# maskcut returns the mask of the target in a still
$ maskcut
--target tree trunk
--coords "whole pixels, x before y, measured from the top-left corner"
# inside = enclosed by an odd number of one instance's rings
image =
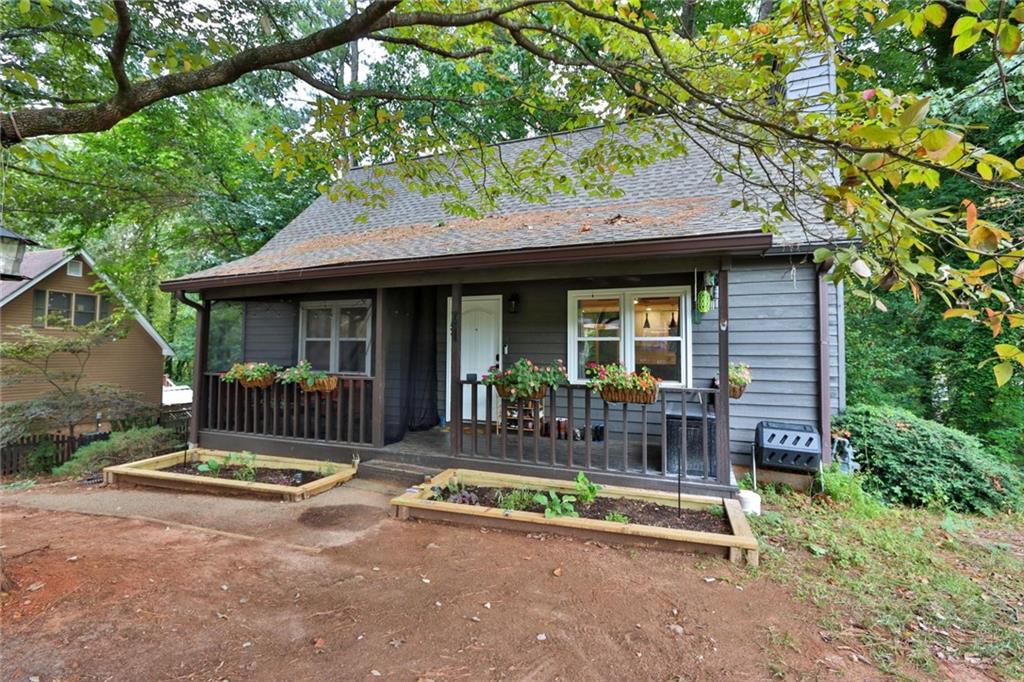
[[[680,11],[678,32],[683,38],[692,39],[694,36],[694,28],[696,4],[696,0],[684,0]]]

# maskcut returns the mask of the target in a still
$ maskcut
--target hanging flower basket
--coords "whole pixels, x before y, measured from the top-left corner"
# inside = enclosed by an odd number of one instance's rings
[[[240,378],[239,382],[244,388],[251,389],[261,389],[266,388],[273,384],[276,378],[276,373],[257,379],[252,379]]]
[[[309,392],[330,393],[336,390],[338,383],[338,377],[334,376],[329,376],[322,378],[318,378],[312,381],[300,381],[298,384],[301,390],[305,392]]]
[[[507,399],[516,399],[521,398],[529,400],[539,400],[543,398],[546,392],[545,386],[537,389],[531,393],[524,395],[512,395],[513,388],[506,385],[496,384],[495,387],[500,398]]]
[[[638,372],[629,372],[621,364],[613,363],[602,365],[592,361],[585,369],[589,388],[600,393],[603,399],[608,402],[643,404],[653,404],[657,398],[660,379],[652,375],[648,368],[644,367]]]
[[[742,397],[746,390],[746,385],[742,385],[730,384],[729,389],[729,393],[730,397],[734,399],[738,399]]]
[[[749,365],[742,363],[729,363],[729,394],[732,399],[737,399],[742,397],[752,380],[752,374]]]
[[[236,363],[226,372],[221,375],[222,381],[230,383],[237,381],[246,389],[257,388],[266,388],[275,381],[279,367],[268,363],[258,362],[250,362],[246,363]]]
[[[601,396],[606,402],[644,404],[652,404],[656,401],[658,393],[657,388],[648,390],[619,388],[611,387],[605,387],[600,389]]]

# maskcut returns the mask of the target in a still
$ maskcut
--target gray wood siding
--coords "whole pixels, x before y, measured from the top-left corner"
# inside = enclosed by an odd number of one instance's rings
[[[290,301],[247,301],[245,313],[244,356],[245,361],[268,362],[284,366],[294,365],[297,357],[298,327],[298,304]]]
[[[742,399],[731,401],[731,446],[734,462],[747,464],[755,426],[761,420],[790,421],[818,425],[817,280],[814,264],[801,262],[802,257],[740,260],[735,262],[730,277],[730,360],[750,364],[755,379]],[[524,356],[541,364],[567,358],[567,291],[581,289],[691,284],[693,275],[685,272],[677,276],[662,275],[466,285],[464,295],[514,293],[520,297],[520,313],[503,313],[503,342],[508,348],[503,362],[507,365]],[[718,316],[716,308],[692,326],[693,387],[709,387],[718,367]],[[840,364],[842,354],[839,324],[843,319],[839,291],[829,285],[829,336],[831,412],[836,413],[843,405]],[[438,397],[441,413],[445,413],[445,309],[448,290],[439,289],[438,358]]]

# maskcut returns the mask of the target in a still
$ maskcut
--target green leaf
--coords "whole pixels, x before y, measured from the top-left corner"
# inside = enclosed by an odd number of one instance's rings
[[[924,97],[917,100],[907,107],[901,114],[899,120],[902,127],[906,128],[919,125],[923,121],[927,114],[930,106],[930,98]]]
[[[937,27],[941,26],[945,21],[947,17],[947,10],[940,4],[936,3],[932,3],[925,8],[923,13],[928,22]]]
[[[961,34],[955,39],[952,54],[956,55],[970,48],[979,40],[981,33],[976,31],[968,31]]]
[[[1021,32],[1018,27],[1010,24],[1004,24],[1000,30],[998,38],[999,49],[1007,57],[1014,55],[1019,48],[1021,43]]]
[[[481,81],[475,81],[472,85],[472,89],[474,93],[478,95],[482,94],[486,91],[487,87],[485,83]]]
[[[996,344],[995,349],[998,356],[1002,359],[1012,359],[1022,352],[1022,351],[1012,344]]]
[[[90,26],[93,36],[97,37],[103,34],[106,29],[106,21],[101,17],[92,17],[90,21]]]
[[[878,152],[871,152],[863,155],[857,165],[865,170],[872,171],[879,169],[885,164],[886,158],[885,154]]]
[[[968,11],[977,14],[982,14],[987,8],[987,3],[983,0],[966,0],[965,6]]]
[[[977,18],[972,16],[963,16],[956,21],[952,29],[951,35],[955,37],[967,31],[975,26],[978,22]]]
[[[1014,369],[1011,362],[1006,361],[998,363],[993,366],[993,370],[997,386],[1002,386],[1008,382],[1013,375]]]
[[[31,0],[20,0],[19,5],[19,9],[22,14],[26,14],[30,12],[31,8]]]
[[[813,261],[816,263],[821,263],[832,257],[832,250],[825,248],[816,248],[813,254]]]

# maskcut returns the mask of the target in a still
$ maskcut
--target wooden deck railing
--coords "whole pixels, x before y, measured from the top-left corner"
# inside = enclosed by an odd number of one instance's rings
[[[716,417],[713,404],[717,389],[662,388],[654,405],[607,403],[598,394],[583,386],[565,386],[550,390],[542,400],[504,400],[491,388],[472,380],[465,380],[460,384],[464,401],[461,439],[453,439],[454,456],[545,465],[549,467],[632,473],[652,476],[675,477],[680,471],[685,479],[719,483],[716,448]]]
[[[205,402],[200,415],[202,429],[267,436],[308,439],[345,444],[370,444],[372,440],[372,377],[340,375],[337,388],[331,393],[305,392],[295,385],[273,384],[266,388],[245,388],[236,382],[228,383],[222,381],[218,373],[207,373],[203,379],[206,383]]]

